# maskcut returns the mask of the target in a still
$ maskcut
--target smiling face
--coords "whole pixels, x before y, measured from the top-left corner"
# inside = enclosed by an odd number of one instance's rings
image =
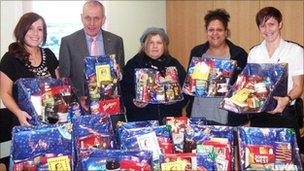
[[[104,13],[102,7],[96,5],[88,4],[83,8],[83,14],[81,14],[81,17],[84,28],[85,33],[88,35],[93,37],[96,36],[102,27],[105,21],[105,18]]]
[[[225,42],[226,36],[227,38],[227,33],[228,33],[223,24],[220,20],[215,19],[208,24],[207,29],[207,39],[210,45],[210,46],[214,47],[218,47],[224,44]]]
[[[44,34],[43,24],[43,20],[41,19],[39,19],[31,25],[24,38],[25,44],[26,46],[31,47],[37,47],[42,43]]]
[[[152,58],[153,59],[157,59],[163,55],[164,51],[164,42],[161,37],[160,35],[156,34],[157,35],[152,35],[147,37],[147,42],[145,43],[147,43],[145,52],[147,55],[148,56]]]
[[[266,21],[262,22],[261,26],[260,24],[259,27],[260,33],[261,35],[267,43],[271,43],[276,41],[276,40],[280,39],[280,31],[282,27],[282,22],[279,23],[273,16]]]

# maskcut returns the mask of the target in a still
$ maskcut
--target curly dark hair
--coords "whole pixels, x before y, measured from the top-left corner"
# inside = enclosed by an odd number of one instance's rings
[[[221,21],[224,26],[225,29],[228,30],[228,23],[230,20],[230,16],[228,12],[224,9],[218,9],[214,10],[209,10],[207,14],[206,14],[204,18],[205,24],[205,26],[206,30],[210,22],[214,20],[218,20]]]
[[[14,35],[17,41],[11,44],[10,44],[8,49],[11,54],[17,58],[24,62],[28,62],[29,55],[30,55],[27,51],[25,47],[25,36],[28,31],[33,23],[40,19],[43,21],[43,38],[42,45],[44,45],[46,41],[47,34],[47,30],[45,21],[43,17],[35,13],[31,12],[30,12],[23,15],[18,22],[14,30]]]

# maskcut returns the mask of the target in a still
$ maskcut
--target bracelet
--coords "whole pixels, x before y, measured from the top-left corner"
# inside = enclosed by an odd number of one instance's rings
[[[288,97],[289,100],[288,101],[289,104],[293,101],[291,97],[289,95],[285,96]]]

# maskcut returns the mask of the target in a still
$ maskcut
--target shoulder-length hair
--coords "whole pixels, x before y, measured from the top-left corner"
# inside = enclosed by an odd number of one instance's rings
[[[164,45],[164,54],[168,54],[169,53],[168,46],[168,41],[167,43],[165,39],[161,34],[155,33],[149,33],[146,37],[144,42],[140,44],[142,45],[141,46],[139,52],[140,53],[145,53],[147,49],[149,40],[151,39],[151,37],[158,35],[160,36]]]
[[[29,57],[29,53],[26,51],[25,46],[25,36],[33,23],[40,19],[43,21],[43,39],[42,44],[43,46],[46,42],[47,34],[47,29],[45,21],[43,17],[35,13],[31,12],[24,14],[19,20],[14,30],[14,35],[17,41],[9,45],[9,52],[15,56],[23,61],[28,59],[27,58]]]

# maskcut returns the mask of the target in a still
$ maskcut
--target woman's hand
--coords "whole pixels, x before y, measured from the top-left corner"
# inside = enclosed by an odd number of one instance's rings
[[[147,106],[148,104],[148,102],[139,102],[134,99],[133,100],[133,104],[139,108],[143,108]]]
[[[289,103],[289,98],[285,96],[286,97],[281,97],[276,96],[272,97],[276,100],[277,100],[277,104],[276,108],[272,111],[271,111],[267,113],[273,114],[282,113],[286,107]]]
[[[28,126],[32,125],[28,123],[30,122],[28,122],[27,119],[31,119],[32,117],[26,112],[21,110],[17,113],[17,117],[19,121],[21,126]]]

